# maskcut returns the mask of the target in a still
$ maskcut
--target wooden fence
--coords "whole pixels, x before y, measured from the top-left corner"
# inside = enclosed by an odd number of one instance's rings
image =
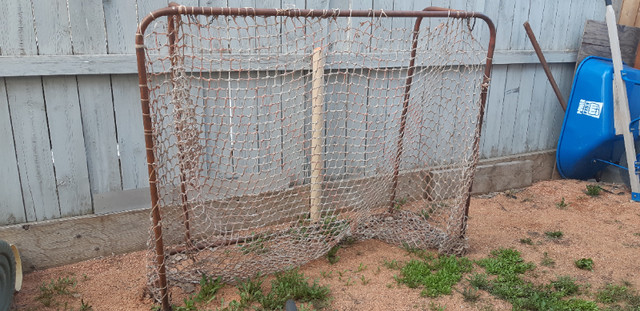
[[[133,40],[137,22],[148,12],[167,5],[165,1],[139,0],[0,0],[0,89],[0,225],[25,223],[81,215],[106,213],[148,207],[148,184]],[[179,1],[185,5],[254,7],[416,10],[431,5],[483,12],[492,18],[498,29],[497,49],[481,145],[481,157],[492,158],[555,148],[563,115],[521,24],[528,20],[535,31],[565,97],[569,94],[577,51],[585,20],[590,19],[603,20],[603,5],[600,0],[531,1],[493,0],[442,0],[438,1],[390,0],[347,1],[327,0],[249,0],[245,1],[207,0]]]

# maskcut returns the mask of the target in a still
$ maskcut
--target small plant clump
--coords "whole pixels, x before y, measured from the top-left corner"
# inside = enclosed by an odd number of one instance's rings
[[[547,267],[554,267],[555,265],[555,260],[549,257],[547,252],[544,252],[543,254],[543,258],[541,261],[541,265]]]
[[[602,190],[603,190],[600,186],[593,184],[589,184],[591,185],[586,185],[586,194],[592,197],[598,196],[600,195]]]
[[[77,280],[73,277],[66,277],[62,278],[60,277],[55,280],[52,279],[48,284],[43,282],[43,284],[39,288],[39,294],[36,298],[36,300],[42,303],[46,307],[50,307],[54,305],[56,297],[61,296],[72,296],[76,291]],[[84,300],[83,303],[84,306]]]
[[[402,266],[402,264],[398,262],[398,261],[394,259],[390,261],[389,261],[385,259],[383,262],[383,265],[387,268],[391,270],[399,270]]]
[[[410,288],[415,288],[422,287],[421,296],[436,297],[441,295],[450,294],[452,290],[452,286],[458,283],[461,279],[463,274],[471,271],[472,267],[472,262],[466,258],[458,258],[454,256],[442,256],[435,258],[426,258],[417,260],[415,259],[408,262],[401,268],[401,275],[395,279],[398,283],[407,285]]]
[[[339,256],[337,256],[337,253],[340,248],[340,245],[335,245],[335,246],[331,248],[327,254],[327,260],[328,260],[330,264],[334,264],[338,262],[339,258]]]
[[[562,231],[549,231],[545,232],[545,234],[548,238],[552,239],[557,240],[561,239],[563,236],[564,235]]]
[[[399,198],[401,199],[396,199],[396,200],[393,207],[395,211],[396,210],[400,210],[408,201],[407,198]]]
[[[317,280],[310,284],[305,276],[296,269],[293,269],[275,274],[275,279],[271,281],[271,291],[265,292],[262,288],[264,278],[258,274],[256,276],[238,284],[238,293],[240,297],[240,301],[234,300],[229,303],[227,307],[216,309],[223,311],[256,310],[282,310],[288,300],[293,300],[304,304],[299,306],[301,310],[310,310],[309,305],[303,303],[310,303],[314,308],[319,309],[325,307],[328,301],[330,292],[329,287],[318,285]],[[186,311],[195,311],[199,309],[177,309],[175,306],[173,310]]]
[[[565,199],[566,198],[562,197],[561,201],[557,203],[556,202],[556,207],[559,209],[566,209],[568,205],[565,201]]]
[[[640,295],[635,291],[628,287],[631,284],[625,284],[619,285],[609,284],[596,293],[596,300],[601,303],[609,305],[608,310],[627,310],[631,311],[640,310]]]
[[[521,244],[532,245],[533,245],[533,242],[531,238],[523,238],[519,240]]]
[[[487,273],[496,276],[490,280],[486,274],[475,274],[470,279],[470,284],[479,289],[485,290],[497,297],[511,303],[514,310],[574,310],[591,311],[599,310],[596,302],[571,297],[579,293],[579,287],[571,277],[560,277],[556,280],[548,284],[536,285],[521,278],[522,274],[535,268],[535,264],[525,262],[518,251],[513,249],[499,249],[491,252],[491,257],[479,260],[475,263],[485,268]]]
[[[577,260],[574,262],[577,268],[584,270],[587,270],[592,271],[593,269],[593,260],[590,258],[584,258]]]
[[[473,287],[466,287],[461,293],[463,297],[464,301],[473,303],[474,302],[478,301],[480,297],[480,293],[479,293],[478,289],[477,289]]]
[[[199,283],[200,283],[200,291],[193,298],[194,301],[199,302],[208,303],[214,299],[216,294],[218,290],[225,286],[222,281],[221,277],[214,279],[203,274],[201,279]]]

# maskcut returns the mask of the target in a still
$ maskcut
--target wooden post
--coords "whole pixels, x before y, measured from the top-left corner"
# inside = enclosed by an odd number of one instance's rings
[[[636,174],[635,165],[636,156],[634,140],[629,128],[630,118],[629,107],[625,83],[622,79],[621,72],[623,68],[617,28],[615,21],[615,14],[610,0],[605,0],[606,4],[606,21],[608,28],[609,38],[614,70],[613,90],[614,108],[614,122],[616,135],[622,134],[624,142],[629,176],[632,193],[632,199],[635,201],[640,201],[640,182]]]
[[[323,136],[324,120],[323,116],[324,110],[324,59],[321,47],[313,50],[312,61],[312,122],[311,161],[311,181],[310,204],[310,217],[312,221],[317,221],[320,217],[319,211],[321,203],[321,199],[323,178],[323,160],[322,156],[323,148]]]

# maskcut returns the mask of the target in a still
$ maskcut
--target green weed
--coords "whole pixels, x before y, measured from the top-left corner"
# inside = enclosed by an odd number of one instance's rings
[[[513,249],[499,249],[491,252],[491,257],[479,260],[477,264],[486,269],[487,273],[507,277],[514,277],[527,271],[534,269],[535,265],[532,263],[525,263],[518,251]]]
[[[405,264],[401,269],[401,276],[397,277],[397,282],[406,285],[411,288],[423,287],[421,294],[422,296],[435,297],[446,294],[450,294],[453,286],[461,280],[463,273],[470,272],[472,268],[472,264],[470,260],[466,258],[458,258],[454,256],[443,256],[431,259],[412,260]]]
[[[292,299],[301,302],[311,302],[315,304],[320,304],[327,301],[330,291],[328,287],[319,285],[316,280],[310,285],[302,273],[299,273],[297,269],[293,269],[288,271],[277,273],[275,278],[271,283],[271,290],[268,294],[258,298],[263,308],[267,310],[280,310],[288,299]]]
[[[477,289],[473,287],[466,287],[461,293],[463,297],[464,301],[473,303],[477,301],[480,297],[480,293],[479,293],[478,289]]]
[[[393,207],[394,210],[400,210],[404,204],[405,205],[408,201],[407,198],[399,198],[401,199],[396,199],[396,200]]]
[[[562,238],[563,236],[563,232],[561,231],[549,231],[545,232],[545,234],[548,238],[555,240],[558,240]]]
[[[208,303],[214,299],[216,294],[218,290],[225,286],[222,281],[221,277],[214,279],[203,274],[201,279],[199,283],[200,283],[200,291],[193,298],[194,302],[199,302]]]
[[[555,260],[549,257],[547,252],[544,252],[543,254],[543,258],[541,261],[541,265],[543,266],[550,267],[554,267],[555,265]]]
[[[600,195],[602,190],[603,190],[600,186],[593,184],[589,184],[591,185],[586,185],[586,194],[593,197],[598,196]]]
[[[483,266],[488,273],[497,276],[489,281],[485,275],[476,274],[471,278],[473,286],[484,289],[495,296],[510,302],[515,310],[583,310],[590,311],[599,309],[595,302],[569,297],[578,293],[578,286],[573,279],[566,277],[560,277],[556,280],[546,285],[536,285],[522,279],[521,275],[535,267],[532,263],[525,262],[518,251],[513,249],[499,249],[491,252],[491,257],[477,261],[478,265]]]
[[[334,264],[338,262],[339,258],[339,256],[337,256],[337,253],[341,246],[340,245],[336,245],[330,249],[327,254],[327,260],[328,260],[330,264]]]
[[[488,278],[488,275],[484,273],[475,273],[472,275],[467,279],[472,286],[478,289],[483,290],[489,290],[490,288],[490,282]]]
[[[62,278],[60,277],[55,280],[50,280],[49,284],[43,283],[39,288],[39,294],[36,298],[36,300],[42,303],[46,307],[51,307],[54,303],[56,297],[61,296],[70,296],[77,292],[75,289],[77,284],[77,280],[73,277],[66,277]]]
[[[385,259],[383,263],[384,266],[389,269],[394,270],[398,270],[402,267],[401,263],[400,263],[394,259],[390,261],[389,261]]]
[[[445,307],[435,303],[432,300],[429,305],[429,310],[432,311],[444,311],[445,309]]]
[[[242,253],[245,254],[253,253],[260,254],[266,253],[269,249],[265,245],[265,244],[269,239],[269,238],[263,235],[258,235],[260,236],[256,236],[253,240],[243,244],[240,248]]]
[[[360,279],[362,284],[362,285],[366,285],[371,281],[367,279],[366,279],[364,275],[361,275]]]
[[[518,241],[522,244],[530,245],[533,245],[533,242],[531,238],[523,238]]]
[[[562,197],[561,201],[557,203],[556,202],[556,207],[560,209],[566,209],[568,205],[565,201],[565,199],[566,198]]]
[[[555,280],[550,283],[555,291],[560,293],[564,296],[568,296],[575,295],[579,293],[579,285],[575,284],[575,279],[569,276],[560,276]]]
[[[593,260],[590,258],[584,258],[577,260],[574,262],[576,267],[583,270],[587,270],[592,271],[593,269]]]

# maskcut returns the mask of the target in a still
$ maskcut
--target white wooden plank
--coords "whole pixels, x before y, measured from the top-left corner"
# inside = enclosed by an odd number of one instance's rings
[[[304,182],[305,174],[305,166],[308,170],[309,163],[304,151],[310,149],[309,140],[306,135],[309,135],[309,119],[310,115],[305,114],[310,106],[305,86],[308,77],[299,72],[288,72],[283,75],[282,96],[282,126],[283,144],[282,148],[283,152],[283,172],[289,179],[291,185],[300,185]]]
[[[500,66],[494,65],[492,72],[491,81],[486,107],[483,130],[481,137],[481,147],[480,154],[482,158],[488,158],[497,156],[499,149],[500,129],[503,101],[505,90],[505,86],[507,66]],[[496,48],[507,48],[509,41],[509,31],[510,27],[502,25],[511,18],[510,12],[505,7],[505,1],[487,1],[486,4],[485,12],[490,12],[494,14],[492,19],[496,27]]]
[[[122,189],[121,184],[120,170],[118,160],[117,141],[115,133],[115,126],[110,84],[108,76],[84,76],[78,80],[79,97],[81,108],[85,141],[92,193],[110,192]]]
[[[257,118],[258,126],[258,138],[259,154],[258,163],[260,175],[259,179],[264,179],[268,185],[265,190],[284,190],[289,186],[290,181],[283,171],[283,123],[282,108],[283,94],[283,79],[281,72],[270,70],[258,72],[257,77],[257,100],[258,114]],[[259,54],[281,53],[286,50],[283,46],[282,33],[282,17],[256,18],[256,32],[255,48]],[[281,8],[281,0],[266,0],[255,4],[265,8]],[[268,61],[270,57],[262,57]],[[277,65],[272,69],[280,69]]]
[[[366,133],[368,129],[367,118],[367,108],[369,104],[369,70],[361,68],[349,71],[349,85],[347,91],[349,95],[346,108],[346,130],[345,134],[346,140],[346,146],[345,171],[348,176],[353,177],[363,177],[365,172],[366,150]],[[346,54],[358,57],[358,53],[371,53],[372,49],[371,47],[374,28],[372,28],[372,18],[348,18],[344,20],[348,24],[350,29],[346,32],[351,32],[346,39],[349,44],[349,49]],[[374,4],[370,1],[355,1],[351,3],[349,9],[356,10],[371,10]],[[355,66],[363,66],[366,57],[361,57],[363,60],[354,62]]]
[[[78,91],[82,114],[83,126],[92,193],[108,192],[122,189],[117,144],[113,107],[113,101],[111,93],[111,82],[108,76],[85,76],[78,80]],[[74,38],[74,53],[80,53],[107,54],[106,42],[107,38],[103,23],[90,23],[88,17],[104,20],[104,13],[101,1],[69,1],[70,22]],[[83,44],[75,45],[76,40]]]
[[[142,21],[142,19],[149,15],[153,11],[162,8],[167,7],[170,1],[166,0],[137,0],[137,10],[138,22]]]
[[[551,146],[555,147],[557,140],[552,138],[552,131],[555,113],[557,110],[558,103],[552,88],[547,88],[545,98],[546,96],[545,106],[543,115],[545,116],[541,125],[538,138],[538,147],[543,148]],[[543,43],[543,47],[561,49],[565,45],[568,23],[568,16],[571,5],[571,1],[563,1],[558,3],[555,10],[556,14],[553,23],[553,32],[550,40]],[[557,80],[559,84],[563,84],[562,76],[561,78],[562,68],[559,66],[550,65],[551,71],[554,77],[558,77]]]
[[[75,77],[43,77],[43,86],[46,104],[51,144],[54,159],[58,159],[54,163],[59,197],[61,217],[82,215],[92,212],[91,195],[89,189],[89,180],[82,127],[76,82]],[[45,6],[34,8],[35,16],[35,22],[38,28],[39,54],[69,54],[73,53],[71,38],[73,32],[70,27],[66,1],[52,1],[49,7]],[[77,7],[73,6],[74,13],[79,13],[88,17],[100,20],[104,19],[91,14],[88,10],[90,6]],[[91,30],[86,19],[81,27],[75,27],[78,32]],[[76,39],[80,45],[89,44],[84,42],[87,38],[78,33]],[[47,9],[54,10],[57,18],[51,18],[47,13]],[[40,36],[40,27],[50,27],[42,34],[47,37]]]
[[[390,73],[390,70],[380,69],[370,69],[368,72],[368,100],[366,108],[366,117],[367,127],[365,135],[366,143],[365,176],[373,176],[389,169],[384,150],[385,144],[386,109],[389,102],[393,100],[388,98],[389,94],[388,89],[389,82],[387,77]],[[373,21],[374,28],[371,43],[371,49],[375,49],[381,52],[388,51],[393,48],[391,40],[393,20],[389,18],[375,18]],[[374,10],[393,10],[394,0],[374,0],[372,6]]]
[[[115,120],[116,124],[123,190],[142,188],[148,187],[148,177],[146,161],[146,152],[143,131],[138,82],[137,76],[129,75],[111,75],[111,82]],[[108,53],[115,54],[134,53],[135,49],[134,42],[134,36],[137,27],[136,2],[128,0],[114,0],[104,2],[104,11]],[[128,64],[127,67],[133,69],[136,65]]]
[[[204,97],[205,107],[205,121],[207,126],[205,127],[206,141],[206,147],[207,177],[216,179],[229,180],[233,178],[233,170],[231,138],[231,118],[229,81],[227,79],[227,72],[224,76],[219,73],[211,73],[203,82],[203,86],[205,90]]]
[[[60,217],[54,170],[51,154],[45,109],[44,99],[42,95],[42,86],[40,78],[12,78],[6,80],[7,93],[16,150],[16,156],[18,161],[21,184],[26,213],[26,220],[30,222]]]
[[[22,223],[28,220],[35,220],[35,206],[30,193],[23,194],[18,167],[19,163],[13,133],[8,100],[9,88],[16,85],[12,93],[19,95],[25,91],[24,86],[19,84],[5,83],[5,79],[1,79],[0,92],[0,134],[0,146],[4,146],[0,151],[0,176],[4,176],[0,185],[0,197],[4,198],[0,203],[0,224]],[[4,35],[0,36],[0,55],[26,55],[37,54],[36,39],[30,2],[24,1],[9,1],[0,12],[0,32]],[[29,216],[27,216],[23,197],[28,197]],[[28,189],[32,186],[27,183],[24,188]],[[27,174],[33,174],[34,170],[29,170]],[[55,196],[49,199],[58,200]],[[24,149],[23,142],[19,142]],[[27,164],[23,161],[22,165]]]
[[[269,190],[279,190],[286,189],[289,184],[289,180],[283,175],[282,168],[282,119],[281,96],[283,79],[274,71],[268,71],[266,72],[258,72],[257,88],[257,103],[258,111],[257,120],[258,158],[259,178],[264,179],[269,181]]]
[[[113,96],[113,100],[117,132],[118,134],[118,147],[122,176],[122,184],[123,190],[142,188],[148,187],[148,175],[146,161],[146,151],[144,137],[142,118],[142,111],[140,107],[138,80],[136,76],[127,75],[125,76],[112,76],[111,80]]]
[[[59,55],[72,54],[72,49],[70,32],[69,17],[67,9],[67,4],[65,0],[52,0],[33,5],[34,19],[35,26],[37,31],[39,55]]]
[[[309,141],[305,138],[306,121],[305,108],[311,104],[307,101],[305,85],[307,78],[302,71],[283,71],[282,76],[282,91],[281,100],[282,122],[282,171],[288,179],[291,186],[304,184],[305,174],[305,165],[309,165],[305,153],[305,148],[310,148]],[[306,42],[305,28],[306,20],[283,18],[281,32],[282,53],[287,54],[303,53],[306,47],[304,43]],[[306,0],[282,0],[281,8],[304,9]]]
[[[111,54],[109,55],[58,55],[36,56],[0,56],[0,77],[27,76],[70,75],[115,74],[137,74],[135,55],[127,54]],[[510,64],[538,64],[539,60],[533,51],[502,50],[495,52],[493,64],[497,65]],[[283,69],[303,69],[310,70],[310,64],[302,63],[305,54],[289,54],[280,58],[280,62],[260,63],[250,63],[258,70],[267,70],[276,66]],[[576,61],[577,51],[551,50],[542,50],[548,63],[571,63]],[[353,63],[355,57],[346,55],[329,56],[335,68],[360,68],[361,64]],[[406,64],[397,62],[394,54],[387,53],[386,55],[377,54],[380,58],[387,59],[389,67],[406,66]],[[232,55],[242,64],[250,64],[249,58],[255,59],[256,55],[245,55]],[[228,70],[228,66],[224,67],[217,63],[212,63],[211,71]],[[382,42],[376,41],[375,45],[383,48]],[[377,64],[366,62],[367,66]],[[292,43],[289,47],[293,47],[296,43]],[[303,46],[300,41],[297,46]],[[298,34],[302,34],[301,30]]]
[[[346,107],[350,97],[348,93],[349,75],[345,72],[330,72],[325,75],[325,114],[324,119],[325,123],[324,128],[324,143],[325,180],[332,180],[344,177],[346,156]]]
[[[503,110],[503,120],[507,121],[505,129],[501,128],[501,133],[505,136],[512,136],[502,144],[503,155],[521,153],[525,151],[527,128],[526,124],[530,115],[531,95],[533,90],[533,66],[529,67],[521,65],[517,68],[515,79],[520,81],[517,87],[518,91],[514,101],[508,101],[506,95],[503,109],[510,108],[506,111]],[[529,20],[530,4],[523,1],[516,1],[511,29],[510,48],[516,50],[527,49],[530,45],[529,40],[522,25],[525,21]],[[514,68],[512,64],[511,68]],[[513,120],[513,123],[509,122]]]
[[[0,31],[3,35],[0,38],[0,55],[30,55],[37,54],[36,37],[33,21],[33,17],[30,1],[3,1],[3,10],[0,10]]]
[[[0,146],[4,146],[0,150],[0,176],[3,176],[0,180],[0,197],[3,198],[0,202],[0,225],[22,223],[26,221],[25,213],[20,184],[20,180],[18,170],[18,163],[16,157],[16,152],[14,143],[6,91],[4,79],[0,79],[0,133],[4,133],[0,137]]]
[[[230,111],[231,127],[230,131],[231,147],[233,159],[233,178],[237,180],[238,184],[237,189],[241,194],[254,194],[260,189],[256,189],[255,176],[259,172],[258,165],[258,154],[259,150],[257,133],[258,129],[257,120],[258,111],[257,106],[257,95],[256,74],[244,72],[240,74],[235,73],[231,75],[229,84],[230,98]]]
[[[134,38],[137,26],[136,5],[136,1],[126,0],[111,0],[103,2],[104,17],[108,44],[107,45],[109,54],[135,54],[135,45]]]
[[[70,26],[73,40],[73,50],[74,54],[107,54],[105,26],[105,18],[102,1],[100,0],[66,0],[68,4]]]
[[[57,183],[57,189],[59,198],[61,217],[84,215],[92,212],[92,205],[87,164],[82,127],[80,108],[78,101],[77,85],[75,77],[60,77],[56,78],[44,78],[43,83],[45,98],[47,102],[47,115],[53,156]]]
[[[346,116],[347,120],[346,125],[346,173],[351,177],[361,177],[365,175],[366,159],[367,132],[369,131],[367,116],[367,111],[369,103],[370,94],[369,90],[370,86],[370,82],[369,78],[370,71],[366,69],[351,71],[349,79],[349,88],[348,93],[351,94],[346,107]]]

